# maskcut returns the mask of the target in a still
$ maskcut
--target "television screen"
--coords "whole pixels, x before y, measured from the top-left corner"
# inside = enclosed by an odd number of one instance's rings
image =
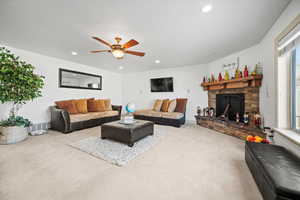
[[[151,79],[151,92],[173,92],[173,78],[171,77],[167,78],[159,78]]]

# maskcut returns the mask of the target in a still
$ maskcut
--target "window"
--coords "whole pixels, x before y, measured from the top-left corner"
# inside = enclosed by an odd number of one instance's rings
[[[292,113],[291,120],[291,126],[292,128],[300,131],[300,46],[298,46],[292,51],[291,60],[291,115]]]
[[[277,61],[277,66],[276,70],[277,78],[276,86],[277,92],[276,102],[277,106],[277,128],[284,129],[291,129],[300,132],[300,16],[290,24],[275,40],[277,49],[277,53],[276,57]]]

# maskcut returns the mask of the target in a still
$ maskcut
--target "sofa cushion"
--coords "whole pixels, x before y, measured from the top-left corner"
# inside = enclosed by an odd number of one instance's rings
[[[163,112],[161,113],[163,118],[174,119],[180,119],[185,116],[184,115],[184,114],[179,112]]]
[[[116,111],[112,110],[114,111],[107,111],[103,112],[105,117],[110,117],[117,116],[120,114],[118,113],[120,112]]]
[[[104,112],[105,110],[105,105],[104,100],[89,100],[88,103],[88,111],[91,112]]]
[[[175,112],[177,112],[184,113],[186,109],[187,99],[185,98],[177,98],[176,101],[176,105]]]
[[[176,99],[172,100],[169,102],[168,112],[174,112],[176,107]]]
[[[97,119],[105,117],[105,112],[90,112],[88,113],[90,117],[90,119]]]
[[[103,112],[92,112],[81,114],[71,114],[70,117],[70,122],[72,123],[76,122],[85,121],[93,119],[97,119],[105,117],[109,117],[118,116],[118,111],[105,111]]]
[[[112,111],[112,109],[111,100],[109,99],[104,99],[105,109],[105,111]]]
[[[70,117],[70,121],[71,123],[83,121],[89,120],[91,119],[91,115],[88,113],[84,113],[86,114],[71,114]]]
[[[80,113],[86,113],[88,112],[87,103],[87,99],[79,99],[77,100],[73,100],[73,101],[75,104],[76,108],[79,114]]]
[[[138,115],[144,116],[155,117],[162,117],[162,112],[159,112],[151,110],[141,110],[137,111],[133,114]]]
[[[77,114],[78,112],[75,104],[73,100],[66,100],[64,101],[56,101],[55,103],[59,109],[63,109],[67,111],[70,114]]]
[[[142,115],[144,113],[149,112],[154,110],[148,109],[140,109],[142,110],[138,110],[133,113],[136,115]]]
[[[157,99],[154,104],[153,107],[153,111],[158,111],[156,112],[160,111],[162,106],[163,100]]]
[[[161,111],[164,112],[168,112],[169,103],[169,99],[164,99],[162,104]]]

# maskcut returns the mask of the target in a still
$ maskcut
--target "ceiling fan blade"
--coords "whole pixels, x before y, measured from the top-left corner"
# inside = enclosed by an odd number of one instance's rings
[[[90,53],[94,53],[107,52],[111,52],[111,50],[93,50],[95,51],[90,51]]]
[[[131,40],[124,44],[123,43],[123,48],[127,49],[128,48],[132,47],[139,44],[136,40],[132,39]]]
[[[97,37],[95,37],[93,36],[92,38],[110,47],[111,47],[111,44]]]
[[[125,53],[138,56],[143,56],[146,54],[144,52],[130,51],[125,51]]]

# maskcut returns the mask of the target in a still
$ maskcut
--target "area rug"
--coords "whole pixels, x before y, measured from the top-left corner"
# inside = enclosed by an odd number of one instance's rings
[[[106,139],[104,140],[99,137],[90,137],[71,144],[69,145],[84,152],[118,166],[123,166],[141,154],[148,150],[160,141],[165,134],[166,133],[161,132],[157,132],[152,136],[148,136],[142,139],[135,143],[133,147],[130,147],[124,144]]]

